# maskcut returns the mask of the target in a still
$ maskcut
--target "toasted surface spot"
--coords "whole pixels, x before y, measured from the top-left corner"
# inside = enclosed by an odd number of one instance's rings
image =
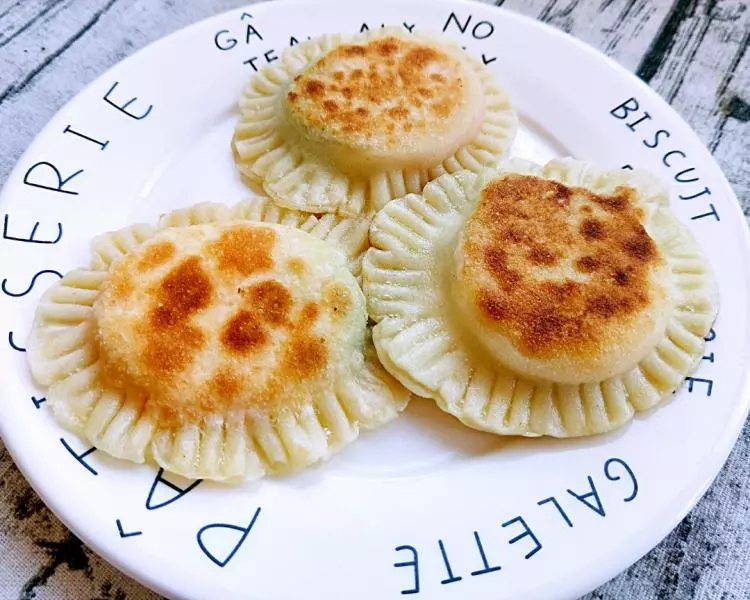
[[[153,376],[169,378],[183,371],[195,358],[198,352],[203,348],[206,338],[199,328],[191,325],[181,324],[165,330],[143,332],[144,348],[142,362],[143,370],[149,373]]]
[[[121,273],[116,277],[111,277],[109,282],[110,288],[114,296],[124,299],[128,297],[135,289],[135,284],[132,275],[129,273]]]
[[[330,285],[325,286],[323,290],[323,300],[324,304],[334,318],[343,318],[353,306],[353,300],[349,291],[345,286],[335,283]]]
[[[304,260],[299,257],[292,257],[288,259],[287,264],[288,268],[293,272],[298,275],[302,275],[305,271],[306,266]]]
[[[261,348],[268,342],[268,338],[265,328],[258,318],[253,312],[242,310],[227,321],[222,330],[221,339],[222,346],[231,353],[238,354],[244,354]]]
[[[201,266],[201,259],[196,256],[191,256],[172,269],[158,284],[151,292],[157,300],[149,315],[149,323],[156,330],[168,328],[181,323],[208,306],[212,298],[213,286],[207,274]]]
[[[327,364],[328,356],[325,338],[304,334],[296,336],[291,340],[284,353],[283,371],[291,377],[299,379],[306,379],[323,370]]]
[[[661,253],[642,225],[643,212],[635,205],[633,191],[623,187],[610,196],[599,195],[583,188],[565,186],[559,183],[527,175],[507,175],[484,186],[478,207],[465,226],[463,280],[472,290],[477,308],[491,329],[505,336],[522,355],[537,358],[552,358],[562,354],[579,357],[595,356],[620,339],[622,332],[630,329],[639,316],[648,312],[660,290],[654,287],[653,278],[655,270],[665,265]]]
[[[593,256],[583,256],[575,260],[575,268],[580,271],[584,273],[589,273],[594,271],[598,269],[604,262]],[[624,271],[618,270],[617,273],[624,273]]]
[[[225,367],[217,370],[210,382],[214,393],[217,397],[222,399],[233,398],[241,392],[243,386],[242,377],[231,368]]]
[[[288,317],[293,301],[291,293],[284,285],[277,281],[273,280],[263,280],[252,285],[247,292],[248,301],[259,317],[270,324],[279,325],[285,323]]]
[[[141,258],[138,263],[138,270],[144,272],[155,268],[169,261],[174,255],[176,251],[175,245],[169,239],[148,245]]]
[[[304,306],[301,312],[300,319],[299,327],[304,328],[309,327],[313,321],[317,319],[320,314],[320,309],[317,303],[311,302],[307,302]]]
[[[158,376],[168,378],[184,370],[192,361],[205,343],[205,336],[201,330],[188,322],[192,316],[207,308],[212,300],[213,286],[208,276],[201,266],[199,258],[191,255],[175,266],[160,281],[146,290],[152,299],[147,319],[136,324],[137,333],[144,346],[143,355],[143,363],[144,369]]]
[[[258,271],[270,270],[274,265],[272,253],[276,240],[276,233],[270,229],[239,225],[225,230],[221,233],[218,240],[207,243],[207,251],[216,258],[220,271],[231,272],[246,276]]]

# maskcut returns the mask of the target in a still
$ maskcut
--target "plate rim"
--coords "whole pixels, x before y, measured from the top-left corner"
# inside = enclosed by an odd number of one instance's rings
[[[631,544],[617,555],[621,560],[610,560],[606,566],[595,571],[583,567],[573,574],[574,583],[569,583],[568,590],[576,592],[573,598],[592,591],[622,573],[662,542],[698,503],[720,473],[740,435],[750,412],[750,368],[745,373],[732,413],[732,426],[725,429],[723,437],[711,446],[711,451],[694,471],[702,475],[690,479],[683,489],[690,490],[683,501],[673,503],[668,510],[670,517],[659,521],[660,525]],[[611,70],[670,115],[699,144],[704,156],[699,157],[701,164],[712,163],[718,175],[717,182],[725,196],[737,234],[737,241],[744,253],[744,262],[750,261],[750,231],[736,195],[719,164],[691,126],[665,99],[628,69],[593,46],[549,24],[504,7],[467,0],[408,0],[407,4],[458,6],[500,15],[504,19],[515,20],[575,47]],[[87,525],[84,519],[61,502],[50,485],[31,468],[21,448],[7,441],[15,437],[8,434],[4,419],[0,419],[0,436],[14,463],[28,483],[63,525],[99,556],[118,570],[153,591],[168,598],[188,598],[148,569],[138,569],[130,554],[116,551],[116,540],[110,541],[106,535]],[[338,0],[263,0],[210,15],[155,39],[98,74],[54,112],[17,159],[0,191],[0,205],[4,204],[10,181],[17,179],[23,164],[39,141],[50,133],[51,122],[72,109],[77,100],[126,63],[138,56],[154,51],[161,44],[179,37],[188,36],[195,30],[244,10],[313,5],[336,7]],[[397,7],[403,3],[398,0],[380,0],[380,6]],[[0,383],[0,395],[3,401],[10,396]],[[746,365],[750,367],[750,354],[746,353]],[[745,350],[750,345],[746,337],[744,344]],[[251,600],[262,600],[253,596]]]

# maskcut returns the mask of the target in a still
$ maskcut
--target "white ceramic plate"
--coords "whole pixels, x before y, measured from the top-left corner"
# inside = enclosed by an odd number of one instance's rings
[[[411,0],[402,2],[263,4],[217,16],[162,40],[113,68],[81,93],[53,119],[17,165],[2,193],[3,234],[0,240],[1,424],[2,436],[20,468],[45,501],[76,534],[118,567],[165,595],[182,598],[325,599],[452,598],[574,598],[613,577],[659,542],[696,502],[723,464],[748,411],[748,245],[745,223],[728,183],[697,137],[663,101],[629,73],[572,38],[512,13],[463,2]],[[707,251],[721,285],[721,310],[700,368],[671,402],[612,435],[577,441],[505,440],[467,430],[425,401],[414,402],[401,420],[363,437],[327,464],[294,477],[277,478],[233,488],[166,477],[151,467],[118,463],[57,426],[30,378],[22,349],[40,293],[60,274],[86,261],[90,237],[135,221],[150,220],[169,209],[206,200],[234,203],[248,196],[233,167],[229,146],[237,97],[254,68],[274,60],[289,44],[327,31],[355,32],[384,23],[448,32],[495,70],[518,109],[524,125],[512,153],[539,160],[566,154],[616,168],[627,164],[650,169],[671,183],[674,208]]]

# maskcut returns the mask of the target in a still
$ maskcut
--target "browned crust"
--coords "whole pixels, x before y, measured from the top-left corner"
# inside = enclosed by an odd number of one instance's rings
[[[538,358],[551,358],[562,354],[581,357],[596,355],[639,314],[649,309],[654,296],[652,270],[663,264],[663,256],[642,225],[643,213],[634,202],[634,189],[620,186],[612,195],[601,195],[580,187],[569,187],[560,183],[528,175],[508,175],[484,186],[478,207],[466,226],[464,276],[473,293],[475,304],[490,327],[508,338],[523,355]]]
[[[118,386],[133,385],[149,393],[147,409],[155,412],[162,425],[199,421],[208,414],[220,414],[240,406],[272,411],[291,407],[305,395],[304,386],[326,375],[333,351],[322,331],[351,312],[354,305],[350,292],[344,284],[332,283],[321,287],[317,299],[296,300],[294,292],[280,279],[275,269],[300,274],[310,270],[303,257],[295,256],[277,265],[272,254],[280,239],[272,228],[242,224],[225,228],[218,237],[204,242],[200,254],[182,254],[172,242],[157,242],[132,253],[114,268],[97,303],[97,314],[124,314],[108,325],[124,331],[134,347],[126,349],[111,342],[120,339],[117,331],[100,331],[100,339],[113,345],[102,344],[103,379]],[[204,328],[200,320],[231,294],[233,307],[216,327]],[[208,351],[219,357],[206,363],[212,371],[200,376],[203,383],[186,386],[197,364],[206,357]],[[121,294],[124,281],[139,294]],[[158,272],[154,267],[167,265]]]
[[[389,36],[361,43],[340,45],[322,57],[306,72],[297,76],[287,96],[288,103],[307,125],[337,137],[349,137],[354,134],[364,137],[384,137],[391,143],[397,143],[403,134],[426,132],[435,124],[451,118],[463,102],[464,89],[463,68],[460,61],[435,46],[417,41]]]

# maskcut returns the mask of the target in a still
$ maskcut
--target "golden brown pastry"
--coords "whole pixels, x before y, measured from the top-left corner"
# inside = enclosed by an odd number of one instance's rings
[[[396,417],[408,401],[408,393],[380,367],[369,339],[364,298],[353,274],[366,232],[358,221],[331,216],[328,220],[274,208],[264,200],[255,200],[230,208],[209,203],[165,216],[157,229],[141,224],[102,236],[94,242],[91,267],[70,272],[45,294],[38,308],[28,346],[28,356],[34,379],[44,387],[58,420],[110,455],[138,462],[151,459],[167,470],[189,477],[222,480],[254,479],[267,474],[299,469],[325,459],[357,437],[360,427],[377,427]]]
[[[411,192],[419,192],[427,182],[443,173],[463,169],[476,170],[497,163],[512,142],[518,121],[503,91],[483,65],[446,38],[423,34],[411,34],[392,27],[347,38],[338,35],[320,37],[285,50],[280,60],[253,76],[240,102],[240,118],[231,143],[238,168],[247,181],[258,183],[279,205],[311,212],[336,212],[355,215],[379,209],[390,200]]]
[[[439,406],[472,427],[502,434],[576,436],[609,431],[628,421],[637,412],[653,407],[675,391],[701,358],[706,336],[716,316],[718,301],[708,263],[690,234],[669,209],[667,191],[654,177],[638,172],[600,170],[577,160],[555,160],[543,166],[516,159],[480,175],[464,172],[444,176],[427,185],[422,195],[410,195],[391,203],[377,215],[370,230],[372,245],[363,263],[363,284],[372,318],[378,322],[372,334],[384,366],[411,391],[435,399]]]

